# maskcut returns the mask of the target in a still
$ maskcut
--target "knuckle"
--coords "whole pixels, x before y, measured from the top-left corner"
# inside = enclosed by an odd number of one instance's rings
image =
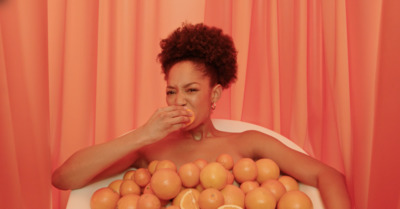
[[[186,117],[181,117],[181,120],[179,121],[183,122],[187,122],[188,120],[188,118]]]
[[[168,117],[168,113],[162,112],[161,114],[160,112],[160,117],[164,119]]]

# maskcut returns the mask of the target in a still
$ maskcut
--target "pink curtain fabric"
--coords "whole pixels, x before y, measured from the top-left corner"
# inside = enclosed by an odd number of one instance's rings
[[[355,208],[400,208],[400,182],[399,151],[400,97],[397,91],[400,87],[400,5],[398,0],[380,0],[376,1],[348,0],[266,1],[262,0],[244,1],[227,0],[219,1],[205,0],[191,1],[181,0],[159,1],[154,0],[86,1],[71,0],[49,1],[0,0],[0,184],[3,188],[0,194],[0,205],[5,208],[64,209],[69,193],[51,187],[51,172],[78,149],[110,140],[144,123],[156,108],[166,105],[164,98],[165,85],[156,56],[159,51],[158,42],[183,22],[202,23],[219,27],[232,36],[238,49],[239,70],[237,83],[224,92],[213,117],[247,121],[275,130],[294,141],[314,157],[344,173]]]

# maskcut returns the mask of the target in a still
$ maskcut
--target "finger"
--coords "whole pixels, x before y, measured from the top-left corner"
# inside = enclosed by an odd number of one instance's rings
[[[177,131],[185,127],[186,127],[186,123],[177,123],[179,124],[175,124],[170,127],[169,131],[172,132]]]
[[[183,116],[181,117],[170,118],[168,121],[165,121],[164,131],[167,133],[171,133],[179,130],[186,126],[187,124],[190,120],[184,119],[187,118]]]
[[[175,105],[170,105],[172,106],[168,106],[159,108],[160,111],[165,112],[173,111],[178,110],[183,110],[187,109],[183,106]]]
[[[189,122],[190,121],[190,117],[185,115],[181,116],[179,116],[172,118],[171,119],[172,124],[185,124]]]
[[[188,123],[189,121],[190,123],[190,117],[188,116],[175,116],[177,117],[172,117],[168,119],[168,123],[172,125],[180,124],[184,124],[184,125]]]
[[[192,116],[192,112],[189,111],[185,109],[181,110],[177,110],[171,111],[165,114],[167,114],[167,117],[171,117],[172,118],[181,116],[185,116],[189,117]]]
[[[186,112],[188,112],[184,107],[180,106],[168,106],[166,107],[162,107],[157,109],[155,113],[153,115],[154,117],[158,117],[165,118],[174,117],[182,115],[187,115],[188,113]]]

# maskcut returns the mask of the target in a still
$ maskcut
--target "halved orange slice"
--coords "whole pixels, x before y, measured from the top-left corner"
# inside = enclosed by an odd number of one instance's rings
[[[181,199],[180,200],[180,205],[179,205],[181,209],[199,209],[198,200],[199,192],[196,192],[198,191],[192,189],[188,189],[183,195]]]
[[[193,123],[194,119],[195,121],[195,116],[194,112],[190,109],[188,109],[186,110],[192,113],[191,117],[190,115],[190,120],[186,125],[188,126]]]
[[[217,208],[219,209],[243,209],[243,208],[237,205],[223,205],[219,207]]]

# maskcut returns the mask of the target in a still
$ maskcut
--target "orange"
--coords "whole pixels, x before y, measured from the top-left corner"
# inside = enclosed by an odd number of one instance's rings
[[[217,208],[219,209],[244,209],[242,207],[235,205],[223,205],[219,207]]]
[[[158,162],[156,166],[156,169],[154,170],[158,170],[164,168],[169,168],[175,171],[177,171],[177,167],[176,167],[175,163],[174,163],[170,160],[162,160]]]
[[[290,176],[284,175],[278,178],[278,180],[283,184],[286,189],[286,191],[299,190],[299,186],[297,180]]]
[[[257,177],[257,167],[255,161],[250,158],[241,158],[234,164],[233,169],[232,171],[236,181],[239,183],[243,183],[242,182],[255,180]]]
[[[279,181],[275,179],[269,179],[267,180],[261,184],[261,187],[267,188],[275,197],[277,201],[279,200],[284,193],[286,193],[286,189],[283,184]]]
[[[140,196],[135,194],[129,194],[122,197],[118,200],[117,207],[119,209],[137,209],[137,202]]]
[[[140,186],[135,183],[134,180],[132,180],[126,179],[128,180],[123,180],[120,187],[120,192],[121,196],[123,196],[129,194],[135,194],[140,195],[141,191]]]
[[[278,203],[277,209],[291,209],[293,208],[296,209],[312,209],[313,207],[311,199],[303,192],[298,190],[294,190],[292,191],[286,192],[281,198]]]
[[[170,205],[165,208],[167,209],[182,209],[178,206],[172,205]]]
[[[160,170],[156,170],[152,176],[150,183],[151,188],[154,193],[159,199],[164,200],[168,200],[174,198],[181,190],[182,185],[181,180],[177,172],[171,169],[158,169]]]
[[[189,188],[190,189],[185,189],[181,191],[175,199],[174,199],[172,204],[176,206],[178,206],[182,209],[199,209],[198,202],[198,200],[200,193],[198,190]]]
[[[120,189],[121,183],[124,181],[120,179],[116,179],[118,180],[115,180],[108,185],[109,189],[110,188],[119,194],[120,194]]]
[[[258,182],[256,181],[246,181],[241,184],[240,185],[240,189],[246,194],[250,191],[260,186]]]
[[[142,194],[146,194],[149,193],[154,194],[154,192],[152,191],[150,183],[148,183],[142,190]]]
[[[181,201],[183,197],[186,193],[191,193],[187,196],[193,197],[194,200],[197,204],[198,198],[198,197],[200,193],[197,189],[191,188],[188,188],[181,190],[177,196],[173,199],[172,204],[178,206],[179,206]],[[187,197],[187,198],[191,199],[188,197]]]
[[[261,209],[259,208],[266,209],[275,209],[276,204],[276,200],[273,194],[267,189],[262,187],[258,187],[251,191],[246,194],[245,199],[245,205],[246,209]]]
[[[134,173],[137,171],[135,170],[128,170],[130,171],[126,171],[124,174],[123,178],[124,180],[129,179],[133,179]]]
[[[139,198],[137,202],[137,208],[140,209],[160,209],[161,207],[161,203],[159,199],[154,195],[152,194],[142,194]]]
[[[119,197],[118,193],[117,193],[110,188],[106,187],[102,188],[101,188],[95,191],[92,196],[90,201],[90,205],[91,209],[114,209],[117,205],[117,203],[119,199]]]
[[[224,153],[222,154],[221,154],[217,157],[216,162],[218,162],[222,164],[227,170],[231,170],[233,168],[234,162],[234,161],[231,155]]]
[[[151,174],[147,168],[138,168],[135,173],[134,175],[134,179],[135,183],[137,183],[140,187],[144,187],[145,186],[149,183],[151,178]]]
[[[197,159],[193,161],[200,169],[203,169],[208,163],[209,162],[204,159]]]
[[[190,121],[185,125],[188,126],[193,123],[195,119],[195,115],[193,111],[190,109],[185,109],[192,114],[190,117]]]
[[[200,193],[198,201],[200,209],[216,209],[224,204],[224,197],[220,191],[214,188],[207,188]]]
[[[226,185],[225,188],[222,189],[221,192],[224,197],[224,204],[231,205],[236,205],[241,207],[244,208],[244,203],[245,195],[243,191],[238,187],[233,185]]]
[[[204,188],[214,188],[220,190],[226,186],[227,182],[227,171],[220,163],[214,162],[212,162],[208,164],[201,170],[200,175],[200,181]]]
[[[157,165],[159,161],[158,160],[154,160],[150,162],[148,166],[148,169],[151,174],[153,174],[155,172],[156,168]]]
[[[180,168],[179,167],[178,173],[181,179],[183,186],[190,188],[190,187],[194,187],[198,185],[200,180],[200,169],[195,163],[191,162],[183,164]]]
[[[204,190],[205,189],[203,185],[201,184],[199,184],[194,188],[200,192]]]
[[[268,179],[278,179],[278,178],[280,174],[280,170],[278,166],[273,160],[265,158],[262,158],[256,161],[257,171],[258,173],[257,180],[260,184],[262,183]]]
[[[232,172],[228,170],[227,171],[227,184],[233,184],[234,182],[234,176]]]

